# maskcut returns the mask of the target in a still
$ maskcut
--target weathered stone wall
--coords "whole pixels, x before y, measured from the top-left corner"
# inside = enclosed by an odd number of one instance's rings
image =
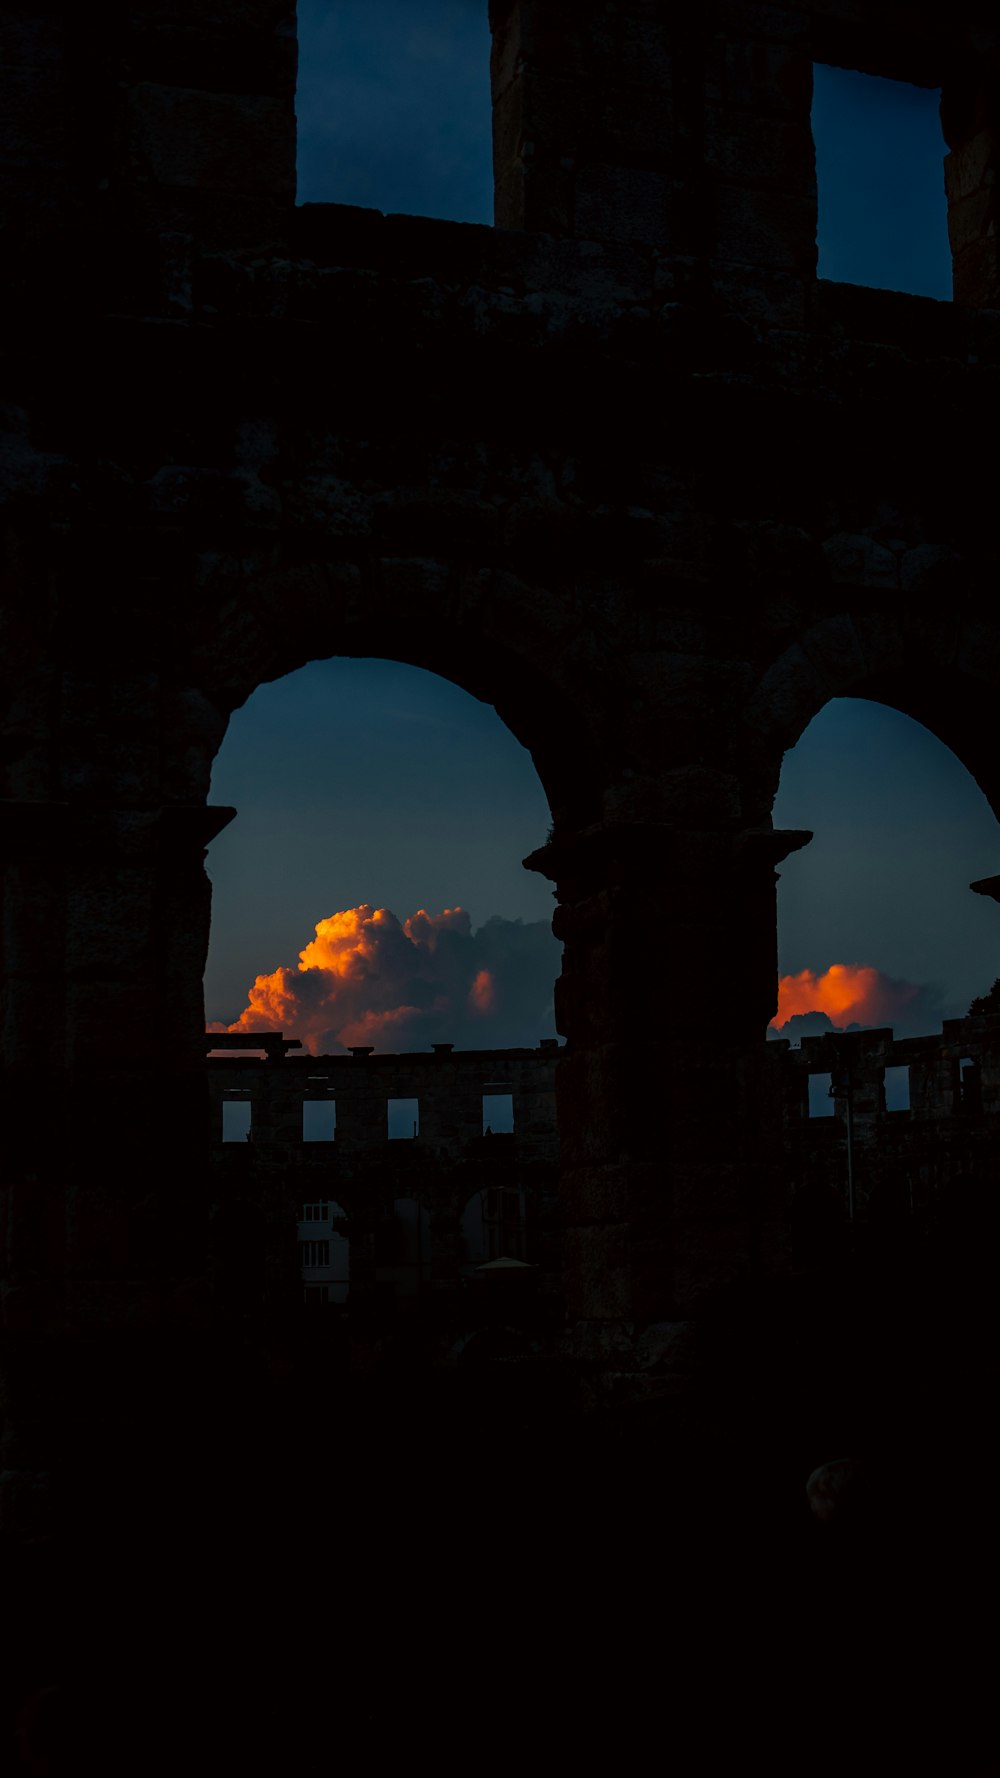
[[[301,1298],[301,1280],[295,1264],[295,1226],[305,1202],[333,1198],[347,1217],[353,1297],[359,1305],[375,1281],[374,1248],[378,1224],[398,1198],[412,1198],[429,1214],[429,1282],[454,1290],[461,1274],[461,1216],[475,1193],[512,1187],[524,1193],[531,1245],[530,1262],[556,1274],[560,1257],[557,1193],[559,1146],[555,1101],[555,1072],[560,1051],[554,1041],[537,1050],[455,1051],[443,1045],[434,1053],[275,1058],[263,1064],[254,1056],[211,1056],[208,1063],[215,1169],[211,1194],[217,1274],[225,1274],[227,1298],[248,1313],[259,1312],[263,1295],[282,1289],[292,1310]],[[328,1142],[303,1141],[303,1101],[327,1096],[336,1105],[336,1137]],[[484,1086],[510,1092],[515,1126],[511,1134],[484,1134]],[[223,1103],[236,1098],[251,1106],[251,1141],[223,1142]],[[389,1136],[387,1109],[390,1098],[418,1101],[416,1140]],[[259,1223],[256,1254],[248,1223]]]
[[[849,1143],[855,1217],[865,1239],[883,1242],[889,1253],[909,1243],[926,1244],[944,1268],[963,1267],[963,1254],[994,1252],[997,1232],[995,1183],[1000,1159],[1000,1021],[993,1014],[946,1021],[939,1036],[895,1039],[889,1028],[807,1038],[794,1050],[782,1039],[769,1045],[782,1078],[793,1216],[801,1232],[802,1258],[814,1260],[824,1247],[846,1233]],[[808,1080],[814,1074],[832,1074],[837,1092],[828,1117],[809,1115]],[[886,1106],[885,1069],[908,1070],[909,1105],[904,1110]]]
[[[782,1115],[762,1039],[775,1003],[774,864],[803,838],[769,831],[781,756],[830,696],[871,695],[921,719],[952,747],[996,803],[995,705],[1000,668],[992,433],[1000,356],[990,184],[997,31],[952,6],[921,24],[891,5],[720,6],[682,23],[643,3],[495,6],[497,230],[292,203],[294,41],[288,0],[166,0],[87,18],[16,5],[5,10],[2,181],[8,267],[4,291],[3,534],[5,1184],[2,1301],[11,1364],[3,1462],[20,1470],[67,1437],[35,1404],[56,1396],[67,1335],[78,1367],[69,1390],[78,1449],[114,1414],[123,1328],[133,1355],[208,1324],[202,976],[210,916],[202,849],[230,812],[206,809],[210,771],[230,713],[261,683],[318,656],[385,653],[442,672],[492,704],[532,753],[552,809],[555,835],[530,861],[555,881],[565,960],[556,1003],[567,1050],[558,1067],[570,1314],[628,1340],[646,1324],[686,1315],[740,1277],[766,1281],[788,1266]],[[812,58],[945,85],[958,304],[817,282],[808,86]]]

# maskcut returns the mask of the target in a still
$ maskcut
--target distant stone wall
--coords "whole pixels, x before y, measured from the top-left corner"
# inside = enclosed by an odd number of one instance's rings
[[[290,0],[166,0],[86,10],[13,1],[0,20],[0,209],[4,230],[3,338],[8,341],[0,454],[4,597],[2,801],[4,1174],[0,1220],[0,1311],[9,1348],[0,1464],[33,1474],[70,1445],[99,1462],[133,1372],[152,1375],[179,1328],[208,1339],[213,1161],[201,991],[211,916],[204,847],[235,812],[207,807],[212,766],[231,714],[261,684],[319,657],[384,654],[442,673],[489,703],[532,754],[554,821],[528,863],[554,881],[563,960],[555,1011],[567,1046],[557,1076],[568,1315],[601,1345],[695,1314],[739,1281],[755,1288],[788,1273],[784,1095],[762,1038],[776,1007],[775,865],[806,836],[771,831],[781,758],[830,697],[868,695],[917,718],[949,745],[1000,808],[998,541],[993,437],[1000,372],[994,165],[999,31],[963,10],[817,0],[787,9],[737,0],[692,13],[651,0],[497,0],[493,8],[497,229],[294,202],[295,10]],[[955,303],[817,281],[809,74],[813,60],[943,87]]]
[[[893,1247],[911,1240],[970,1250],[995,1245],[998,1232],[996,1182],[1000,1172],[1000,1016],[984,1015],[945,1022],[940,1035],[896,1040],[889,1029],[839,1033],[803,1039],[799,1049],[779,1040],[768,1045],[783,1082],[792,1216],[802,1241],[815,1259],[843,1228],[848,1211],[848,1147],[850,1141],[854,1211],[858,1224]],[[895,1071],[901,1106],[887,1102],[886,1071]],[[821,1086],[810,1116],[809,1079]],[[835,1096],[823,1104],[828,1076]]]
[[[334,1202],[346,1219],[344,1231],[351,1242],[351,1283],[355,1301],[367,1294],[392,1267],[379,1262],[380,1228],[399,1199],[411,1199],[426,1213],[429,1240],[420,1282],[453,1290],[463,1273],[462,1217],[472,1199],[481,1194],[516,1193],[524,1226],[519,1232],[520,1258],[548,1274],[549,1286],[557,1286],[561,1259],[555,1076],[560,1054],[558,1043],[546,1041],[538,1050],[458,1051],[440,1045],[434,1053],[300,1057],[280,1053],[263,1063],[256,1056],[209,1056],[208,1075],[212,1107],[218,1268],[227,1291],[250,1307],[279,1296],[290,1307],[302,1294],[295,1248],[296,1225],[309,1203]],[[334,1140],[304,1139],[309,1101],[335,1106]],[[487,1133],[489,1107],[498,1090],[513,1101],[513,1131]],[[250,1139],[224,1140],[224,1105],[249,1106]],[[393,1101],[417,1124],[416,1136],[394,1134]]]

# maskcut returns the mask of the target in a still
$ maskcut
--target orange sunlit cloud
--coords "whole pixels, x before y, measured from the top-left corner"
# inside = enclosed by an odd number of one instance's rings
[[[548,925],[492,918],[474,933],[468,912],[457,906],[432,915],[422,908],[401,922],[389,909],[364,904],[321,918],[294,967],[283,965],[257,976],[247,994],[247,1006],[234,1022],[215,1021],[208,1029],[221,1034],[280,1030],[299,1039],[311,1055],[361,1045],[397,1051],[441,1039],[461,1043],[463,1036],[481,1046],[536,1041],[550,1025],[552,980],[559,964]]]
[[[892,1024],[920,994],[919,986],[890,978],[871,965],[837,963],[818,974],[808,969],[779,978],[778,1007],[772,1026],[780,1029],[794,1016],[814,1012],[826,1014],[835,1026]]]

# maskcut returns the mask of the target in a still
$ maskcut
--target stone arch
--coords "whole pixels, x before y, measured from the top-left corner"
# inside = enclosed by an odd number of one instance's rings
[[[336,655],[395,659],[434,672],[495,707],[503,723],[532,756],[556,824],[585,825],[597,817],[600,806],[602,749],[585,696],[579,695],[577,657],[593,646],[560,600],[544,588],[501,573],[463,574],[450,560],[424,559],[286,566],[261,574],[220,602],[205,622],[192,653],[199,693],[224,723],[261,683],[281,677],[311,661]],[[205,788],[225,726],[207,735],[201,776]]]
[[[997,757],[990,692],[1000,674],[1000,625],[945,614],[921,617],[847,606],[807,627],[764,669],[748,701],[744,718],[761,778],[753,793],[761,819],[773,800],[782,758],[829,699],[839,696],[863,697],[885,704],[922,723],[966,766],[1000,819],[1000,761]]]

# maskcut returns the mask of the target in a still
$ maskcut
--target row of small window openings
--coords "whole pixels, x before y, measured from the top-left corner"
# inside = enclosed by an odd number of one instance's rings
[[[975,1058],[963,1055],[958,1061],[955,1078],[956,1101],[965,1113],[977,1114],[982,1108],[981,1069]],[[886,1112],[911,1110],[909,1065],[892,1065],[884,1068],[884,1091]],[[834,1116],[836,1098],[841,1095],[833,1093],[833,1077],[831,1073],[811,1074],[808,1079],[809,1118]]]
[[[833,1117],[835,1113],[836,1099],[847,1094],[834,1091],[833,1075],[829,1072],[809,1075],[808,1080],[809,1118]],[[884,1069],[885,1107],[887,1111],[910,1111],[910,1074],[909,1065],[891,1065]]]
[[[332,1098],[306,1099],[302,1102],[302,1142],[333,1142],[336,1134],[336,1103]],[[482,1134],[512,1134],[514,1129],[513,1094],[488,1088],[482,1094]],[[390,1140],[416,1138],[419,1130],[419,1101],[415,1098],[389,1098],[387,1102],[387,1135]],[[223,1101],[223,1142],[249,1141],[252,1125],[252,1104],[248,1097]]]

